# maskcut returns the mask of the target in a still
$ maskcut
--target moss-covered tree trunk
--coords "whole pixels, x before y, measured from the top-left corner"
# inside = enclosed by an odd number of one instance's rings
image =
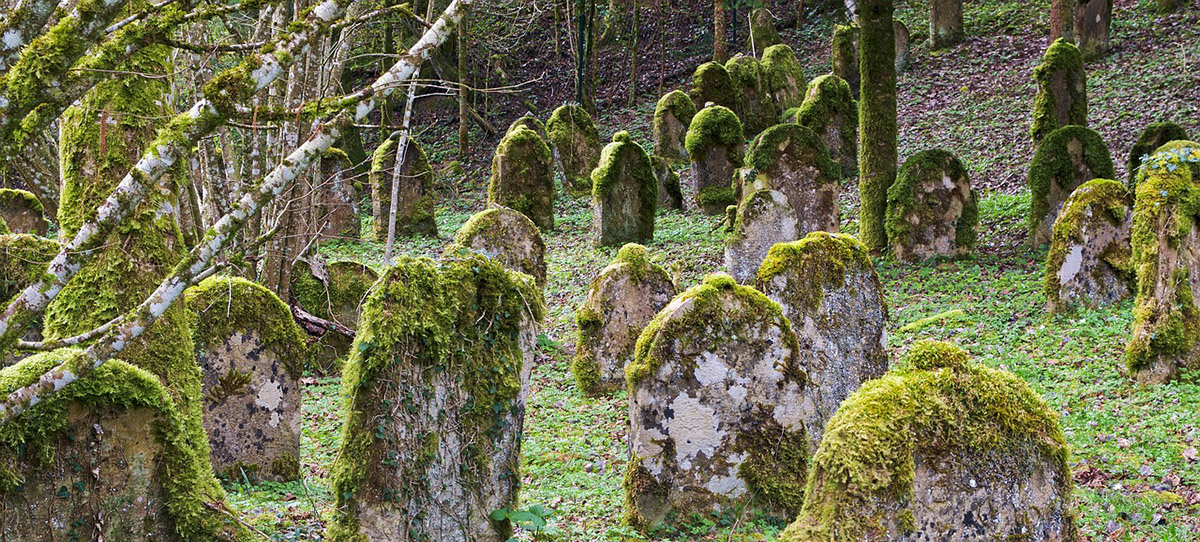
[[[963,17],[963,0],[930,0],[930,41],[932,49],[939,49],[952,46],[962,41],[965,35]]]
[[[858,4],[861,33],[860,66],[861,95],[860,100],[859,186],[861,199],[859,232],[861,242],[874,252],[887,246],[884,219],[886,208],[886,192],[896,178],[898,154],[898,135],[893,0],[860,0]]]

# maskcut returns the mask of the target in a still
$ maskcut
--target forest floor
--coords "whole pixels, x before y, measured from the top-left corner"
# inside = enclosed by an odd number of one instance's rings
[[[984,0],[967,2],[967,42],[936,54],[917,44],[899,86],[901,159],[931,146],[949,149],[963,159],[981,196],[980,250],[974,259],[913,265],[882,258],[875,261],[888,296],[888,352],[895,361],[915,339],[930,338],[953,341],[969,351],[977,363],[1018,374],[1058,412],[1071,449],[1078,523],[1086,540],[1200,541],[1200,372],[1186,373],[1178,382],[1154,387],[1135,386],[1120,361],[1132,319],[1130,302],[1066,317],[1046,318],[1041,290],[1045,253],[1025,245],[1024,222],[1028,210],[1029,116],[1034,90],[1031,74],[1044,48],[1046,1]],[[623,391],[598,401],[581,396],[568,369],[575,342],[574,310],[582,304],[591,280],[615,255],[615,248],[594,248],[590,242],[591,209],[587,201],[564,196],[558,201],[556,230],[546,234],[548,277],[545,293],[548,311],[533,377],[523,448],[521,508],[540,505],[554,511],[550,524],[558,541],[633,540],[636,534],[622,526],[627,398]],[[1151,0],[1116,0],[1113,53],[1088,65],[1091,126],[1105,137],[1121,177],[1129,148],[1145,124],[1171,120],[1200,135],[1200,0],[1180,15],[1155,20]],[[333,502],[327,470],[338,450],[341,400],[336,377],[306,377],[302,450],[303,482],[251,486],[230,482],[230,503],[271,540],[318,540]],[[720,220],[691,211],[660,212],[653,242],[648,244],[652,259],[678,276],[681,290],[724,268]],[[403,253],[436,257],[470,215],[483,209],[488,164],[495,141],[476,141],[463,178],[440,177],[446,193],[437,215],[440,237],[407,239],[399,248]],[[764,518],[713,517],[700,519],[692,530],[662,540],[772,540],[784,524]],[[809,76],[827,71],[830,23],[819,21],[783,36],[796,48]],[[645,96],[635,107],[603,113],[597,121],[604,137],[623,129],[649,148],[649,124],[657,96]],[[346,241],[322,245],[325,256],[382,265],[382,247],[377,243]],[[454,127],[434,126],[423,134],[432,162],[446,169],[455,158]],[[914,45],[923,39],[925,2],[901,1],[897,16],[912,28]],[[842,230],[857,231],[854,179],[843,185]],[[955,310],[963,313],[900,333],[904,325]]]

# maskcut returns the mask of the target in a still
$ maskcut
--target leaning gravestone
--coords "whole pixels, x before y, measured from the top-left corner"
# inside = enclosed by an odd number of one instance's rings
[[[447,249],[446,254],[451,255],[463,249],[480,253],[490,259],[498,260],[505,268],[532,276],[539,286],[543,286],[546,278],[545,245],[537,227],[525,215],[504,207],[493,207],[472,216],[458,231],[453,245]]]
[[[357,328],[363,303],[368,291],[378,278],[378,274],[367,265],[351,261],[338,261],[326,263],[316,259],[301,260],[293,267],[289,292],[293,302],[312,315],[347,327],[352,330]],[[309,368],[320,374],[331,375],[338,374],[340,365],[349,351],[353,338],[333,330],[321,330],[318,339],[308,347]]]
[[[1058,39],[1047,50],[1040,65],[1034,69],[1034,78],[1038,85],[1038,92],[1034,101],[1032,117],[1031,135],[1036,148],[1052,132],[1059,128],[1072,125],[1087,126],[1087,115],[1088,111],[1086,81],[1082,55],[1075,45],[1065,39]]]
[[[1131,296],[1137,286],[1136,275],[1130,259],[1131,254],[1130,221],[1134,203],[1131,193],[1119,182],[1103,179],[1097,179],[1088,182],[1076,189],[1067,200],[1053,226],[1052,239],[1045,271],[1044,290],[1047,300],[1047,312],[1067,312],[1076,307],[1095,308],[1117,302]]]
[[[579,333],[572,365],[572,372],[581,391],[588,395],[597,396],[625,387],[625,365],[633,359],[635,344],[641,332],[654,316],[676,296],[676,289],[668,273],[661,267],[651,262],[644,247],[636,244],[628,244],[621,248],[613,262],[603,270],[592,282],[583,305],[575,314]]]
[[[552,230],[554,225],[554,184],[550,152],[544,141],[533,131],[519,126],[515,131],[504,137],[498,146],[492,162],[491,175],[488,191],[488,203],[508,207],[528,216],[542,230]]]
[[[732,108],[742,123],[745,135],[752,137],[778,122],[780,111],[776,111],[773,97],[764,75],[761,63],[753,57],[739,54],[729,59],[725,64],[735,91],[735,96],[738,107]]]
[[[403,257],[387,271],[367,302],[359,335],[343,376],[345,429],[337,458],[330,471],[337,505],[327,533],[332,540],[463,542],[504,542],[513,534],[509,520],[490,520],[492,511],[516,508],[520,479],[520,448],[538,327],[544,311],[541,293],[529,277],[512,272],[478,254],[465,254],[439,262]]]
[[[811,450],[815,450],[827,423],[844,399],[869,380],[883,375],[888,369],[886,342],[887,307],[882,285],[864,246],[849,235],[812,232],[799,241],[779,244],[772,247],[755,279],[755,288],[780,305],[796,331],[801,347],[802,366],[808,375],[809,383],[804,392],[806,399],[802,404]]]
[[[733,182],[734,175],[742,164],[744,139],[741,122],[731,110],[722,106],[709,106],[698,112],[689,128],[686,144],[691,164],[691,192],[698,208],[707,215],[721,215],[729,205],[736,204]]]
[[[867,382],[845,401],[831,420],[813,460],[804,505],[796,520],[781,534],[780,542],[806,542],[814,540],[1033,540],[1066,542],[1076,540],[1068,451],[1057,416],[1023,380],[1010,373],[971,364],[965,351],[944,343],[917,341],[910,350],[901,369]]]
[[[1115,178],[1115,170],[1111,156],[1100,135],[1094,131],[1081,126],[1066,126],[1050,133],[1038,147],[1031,162],[1028,180],[1031,192],[1031,201],[1029,223],[1030,242],[1035,246],[1049,243],[1051,235],[1051,228],[1064,201],[1077,187],[1090,180],[1098,178],[1110,179]]]
[[[667,160],[659,156],[652,155],[649,160],[657,182],[658,208],[668,210],[680,210],[684,208],[679,176]]]
[[[762,57],[761,52],[770,47],[781,43],[781,39],[775,27],[772,15],[768,9],[764,8],[757,8],[752,10],[749,17],[751,47],[747,47],[757,55]]]
[[[579,196],[590,195],[591,189],[590,173],[596,167],[601,149],[599,134],[591,118],[582,106],[574,104],[566,104],[555,110],[545,126],[548,137],[547,143],[552,146],[554,159],[565,178],[565,188],[569,193]]]
[[[394,169],[399,158],[398,149],[400,136],[395,134],[379,145],[373,155],[370,176],[374,224],[373,231],[377,241],[387,240],[390,217],[392,186],[393,182],[399,180],[395,233],[400,236],[426,235],[432,237],[437,237],[437,227],[434,219],[436,202],[433,191],[433,174],[426,153],[412,137],[404,138],[406,142],[399,173]]]
[[[895,39],[895,69],[898,74],[903,72],[908,65],[910,52],[910,42],[911,36],[908,28],[902,21],[896,20],[893,23],[893,27]]]
[[[906,160],[899,173],[896,181],[888,190],[885,224],[889,245],[897,258],[906,261],[923,260],[935,257],[964,257],[974,252],[977,237],[978,221],[977,196],[970,186],[966,169],[959,159],[949,152],[935,149],[920,152]]]
[[[797,240],[801,236],[800,221],[795,210],[783,193],[773,190],[763,189],[746,196],[737,209],[731,233],[725,242],[725,260],[728,273],[741,284],[752,282],[757,271],[774,244]]]
[[[852,95],[850,86],[836,75],[828,74],[814,79],[808,86],[804,101],[796,115],[795,122],[813,131],[821,138],[831,158],[841,166],[841,174],[846,177],[857,175],[858,115],[858,106]]]
[[[594,243],[598,246],[608,246],[630,242],[649,242],[653,237],[658,196],[656,179],[649,158],[640,145],[632,141],[628,133],[623,131],[613,135],[613,141],[603,149],[599,164],[592,173],[593,185],[593,229]]]
[[[784,43],[766,48],[762,56],[761,66],[767,85],[767,89],[770,93],[774,102],[774,109],[777,114],[791,108],[800,106],[804,99],[805,85],[805,79],[802,67],[793,50]]]
[[[1135,187],[1134,182],[1138,168],[1141,164],[1143,157],[1152,154],[1162,146],[1172,141],[1188,139],[1188,135],[1182,127],[1172,122],[1160,122],[1151,124],[1144,129],[1129,154],[1126,164],[1126,183],[1131,190]]]
[[[302,413],[300,379],[303,369],[304,335],[294,322],[287,306],[271,292],[259,285],[241,278],[218,276],[207,279],[186,291],[186,302],[195,319],[193,330],[198,364],[203,372],[202,387],[205,431],[208,435],[213,469],[229,480],[268,480],[284,482],[298,479]]]
[[[738,195],[761,189],[777,190],[785,195],[799,220],[798,231],[801,236],[813,231],[837,232],[839,228],[839,216],[838,197],[841,174],[839,165],[831,160],[824,144],[814,132],[797,124],[778,124],[766,130],[755,138],[745,156],[745,166],[739,179]]]
[[[674,163],[686,162],[687,156],[684,142],[688,128],[696,112],[695,106],[687,95],[681,91],[675,90],[665,95],[657,102],[653,122],[654,154]]]
[[[666,524],[677,527],[695,514],[703,516],[762,512],[778,518],[792,518],[802,502],[809,446],[801,406],[806,377],[800,367],[800,348],[795,335],[779,306],[751,287],[738,286],[729,276],[713,275],[677,297],[654,318],[639,338],[634,360],[625,371],[629,385],[629,461],[624,481],[627,522],[648,532]]]
[[[860,91],[859,41],[860,29],[858,25],[835,25],[831,46],[832,75],[848,83],[853,100],[858,100]]]
[[[736,111],[740,106],[737,90],[725,66],[716,62],[708,62],[698,66],[693,75],[692,88],[690,92],[690,97],[694,105],[704,107],[708,102],[728,108],[732,111]]]
[[[43,206],[36,196],[26,190],[8,189],[0,189],[0,217],[10,233],[29,233],[44,237],[47,233],[48,225],[43,215],[44,211]]]

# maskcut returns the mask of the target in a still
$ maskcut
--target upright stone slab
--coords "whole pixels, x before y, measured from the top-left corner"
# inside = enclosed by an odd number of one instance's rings
[[[679,175],[674,170],[670,162],[660,156],[652,155],[649,160],[657,182],[658,208],[666,210],[682,210],[684,207]]]
[[[690,191],[698,208],[707,215],[719,215],[725,213],[725,208],[736,203],[733,184],[735,175],[743,160],[744,137],[740,120],[730,109],[722,106],[709,106],[698,112],[690,126],[686,140],[686,145],[691,163]]]
[[[480,255],[467,254],[439,262],[403,257],[387,271],[368,300],[355,348],[344,373],[342,390],[346,390],[344,434],[331,474],[336,503],[327,534],[333,540],[461,542],[504,542],[513,534],[510,522],[489,520],[491,511],[516,508],[520,479],[520,445],[538,328],[544,312],[541,292],[528,277],[514,273]]]
[[[354,165],[347,154],[340,149],[332,148],[322,155],[319,163],[320,175],[320,185],[316,187],[317,195],[313,209],[317,222],[321,224],[321,238],[326,239],[359,239],[361,235],[361,221],[358,210],[361,198],[357,186],[361,186],[354,181],[355,174]],[[432,198],[426,204],[432,204]],[[411,214],[412,208],[406,210]]]
[[[0,218],[7,227],[9,233],[29,233],[44,237],[47,233],[48,225],[43,215],[44,211],[43,206],[36,196],[26,190],[8,189],[0,189]]]
[[[841,174],[839,165],[832,161],[821,140],[813,131],[797,124],[779,124],[768,129],[755,138],[747,152],[741,177],[739,194],[762,189],[777,190],[785,195],[799,220],[798,231],[801,236],[813,231],[839,232],[839,215],[838,198]]]
[[[740,105],[738,93],[729,73],[724,65],[716,62],[708,62],[698,66],[693,75],[692,88],[689,94],[695,106],[704,107],[710,102],[736,111]]]
[[[726,269],[733,278],[742,284],[751,283],[764,259],[774,244],[797,240],[801,235],[799,217],[785,195],[779,191],[764,189],[755,192],[745,197],[737,208],[732,232],[725,241],[725,253]]]
[[[454,244],[447,250],[447,254],[456,253],[460,248],[481,253],[488,258],[496,260],[505,268],[533,276],[537,285],[544,286],[546,278],[545,245],[536,225],[524,215],[508,208],[495,207],[473,215],[460,229],[456,235]]]
[[[755,58],[739,54],[728,60],[725,65],[734,88],[738,107],[732,108],[742,122],[744,132],[747,137],[752,137],[778,122],[780,112],[775,109],[774,101],[759,61]]]
[[[1134,182],[1138,168],[1141,164],[1143,157],[1150,155],[1164,145],[1172,141],[1189,139],[1185,129],[1172,122],[1157,122],[1149,125],[1142,132],[1137,141],[1131,149],[1126,164],[1126,183],[1131,190],[1135,188]]]
[[[882,375],[887,371],[886,330],[888,312],[883,288],[865,247],[850,235],[812,232],[799,241],[777,244],[772,247],[754,280],[755,288],[780,305],[796,331],[801,347],[801,365],[809,377],[802,404],[811,450],[815,451],[829,420],[842,402],[865,382]]]
[[[1081,126],[1067,126],[1051,132],[1037,149],[1032,160],[1028,180],[1032,198],[1030,207],[1029,230],[1030,242],[1035,246],[1048,243],[1051,237],[1051,228],[1064,201],[1077,187],[1090,180],[1098,178],[1111,179],[1115,177],[1115,169],[1108,149],[1097,132]]]
[[[1073,8],[1073,14],[1074,40],[1080,51],[1084,60],[1091,60],[1101,57],[1110,50],[1110,31],[1113,7],[1113,0],[1072,0]]]
[[[599,164],[592,173],[593,187],[593,239],[596,246],[608,246],[633,242],[648,242],[653,239],[658,196],[657,191],[658,182],[651,167],[650,159],[640,145],[632,141],[628,133],[623,131],[614,135],[611,143],[604,148]]]
[[[782,41],[775,27],[773,18],[769,10],[765,8],[757,8],[752,10],[749,17],[750,35],[750,47],[746,48],[751,50],[758,56],[769,47],[782,43]]]
[[[554,184],[550,152],[544,141],[533,131],[522,126],[502,139],[492,160],[491,175],[488,191],[488,203],[513,209],[527,216],[542,230],[552,230],[554,225]]]
[[[578,196],[590,195],[591,187],[590,173],[597,165],[601,148],[599,134],[591,118],[582,106],[575,104],[567,104],[556,109],[546,124],[548,139],[547,143],[552,146],[554,159],[565,178],[565,189],[571,194]]]
[[[930,45],[932,50],[941,49],[955,45],[961,42],[965,36],[963,17],[963,0],[930,0]]]
[[[695,106],[687,95],[681,91],[675,90],[665,95],[657,102],[653,122],[654,154],[674,163],[683,163],[687,161],[687,154],[684,142],[688,128],[696,112]]]
[[[505,135],[509,135],[521,127],[524,127],[534,131],[549,145],[549,137],[544,123],[535,117],[527,115],[518,119],[511,124],[506,131]]]
[[[270,291],[255,283],[239,278],[217,276],[209,278],[186,291],[186,302],[195,319],[193,331],[197,362],[203,373],[202,390],[203,394],[204,426],[209,438],[213,468],[229,480],[260,480],[289,481],[298,479],[302,414],[300,380],[303,372],[305,337],[293,321],[289,308]]]
[[[966,169],[959,159],[949,152],[935,149],[920,152],[906,160],[895,183],[888,189],[887,210],[885,225],[892,253],[900,260],[917,261],[937,257],[957,258],[973,254],[976,245],[978,224],[977,196],[970,186]]]
[[[859,40],[860,28],[856,25],[836,25],[832,39],[831,48],[832,74],[848,83],[853,99],[857,101],[860,91]]]
[[[818,77],[809,83],[804,101],[796,116],[795,122],[810,129],[820,137],[832,159],[841,165],[841,174],[847,178],[858,174],[858,106],[853,97],[850,85],[836,75],[828,74]]]
[[[906,69],[909,62],[911,35],[909,28],[902,21],[896,20],[892,23],[895,36],[895,67],[897,74],[902,73]]]
[[[627,243],[618,253],[615,259],[592,281],[585,302],[576,313],[578,337],[571,369],[579,389],[586,394],[594,396],[609,393],[623,387],[625,383],[625,367],[633,359],[635,345],[641,332],[656,314],[674,298],[677,292],[669,274],[660,266],[651,262],[644,246]]]
[[[695,514],[702,516],[763,512],[778,518],[793,518],[803,497],[809,447],[801,406],[806,377],[800,367],[799,343],[779,306],[754,289],[738,285],[728,276],[714,275],[674,299],[647,326],[638,341],[635,358],[626,371],[629,386],[630,458],[624,480],[626,522],[648,532],[672,521],[677,527]]]
[[[368,266],[355,261],[337,261],[326,263],[318,259],[299,260],[292,270],[290,292],[292,301],[310,314],[345,326],[351,329],[357,329],[363,303],[369,290],[378,278],[378,274]],[[307,355],[309,369],[321,374],[337,375],[354,339],[332,330],[309,330],[321,333],[316,341],[309,345]]]
[[[437,232],[434,216],[436,203],[433,188],[433,173],[426,154],[419,144],[411,137],[407,138],[398,177],[395,168],[400,155],[397,151],[400,135],[393,135],[378,146],[373,155],[370,177],[372,196],[373,232],[377,241],[387,240],[391,204],[392,182],[398,179],[400,183],[399,188],[395,231],[398,236],[424,235],[436,238]]]
[[[793,50],[784,43],[766,48],[762,56],[761,67],[767,82],[767,88],[774,101],[774,109],[777,113],[786,111],[791,108],[800,106],[804,99],[805,85],[805,79],[802,67]]]
[[[1083,58],[1078,48],[1068,40],[1058,39],[1047,50],[1040,65],[1034,69],[1034,78],[1038,86],[1038,91],[1033,104],[1031,135],[1036,148],[1053,130],[1070,125],[1087,126],[1088,107],[1087,102],[1086,75],[1083,64]]]
[[[1077,307],[1094,308],[1111,304],[1132,296],[1137,285],[1136,276],[1131,260],[1130,222],[1134,203],[1132,195],[1120,182],[1103,179],[1097,179],[1085,183],[1075,190],[1067,200],[1054,224],[1050,250],[1045,269],[1044,290],[1047,301],[1047,313],[1068,312]]]

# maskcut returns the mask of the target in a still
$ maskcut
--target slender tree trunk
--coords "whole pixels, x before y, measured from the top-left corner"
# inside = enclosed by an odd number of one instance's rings
[[[714,16],[713,14],[714,24],[713,38],[714,42],[713,61],[723,64],[728,58],[726,38],[727,31],[726,26],[725,0],[714,0],[713,4]]]
[[[1058,39],[1063,38],[1074,43],[1073,20],[1073,5],[1079,0],[1052,0],[1051,4],[1049,25],[1050,29],[1049,43],[1052,43]]]
[[[631,0],[632,10],[632,34],[630,80],[630,91],[628,97],[627,107],[633,107],[634,106],[638,90],[638,67],[640,22],[640,8],[638,0]]]
[[[892,0],[859,0],[859,21],[861,29],[860,48],[860,82],[862,86],[859,117],[860,131],[859,159],[860,169],[860,240],[872,251],[882,250],[887,242],[884,221],[887,191],[896,178],[898,154],[898,138],[895,51]]]
[[[460,161],[466,161],[469,144],[469,109],[467,99],[468,90],[465,81],[467,70],[467,49],[468,21],[465,13],[459,27],[457,44],[458,48],[457,60],[458,62],[459,82],[457,91],[458,95],[458,151]]]

